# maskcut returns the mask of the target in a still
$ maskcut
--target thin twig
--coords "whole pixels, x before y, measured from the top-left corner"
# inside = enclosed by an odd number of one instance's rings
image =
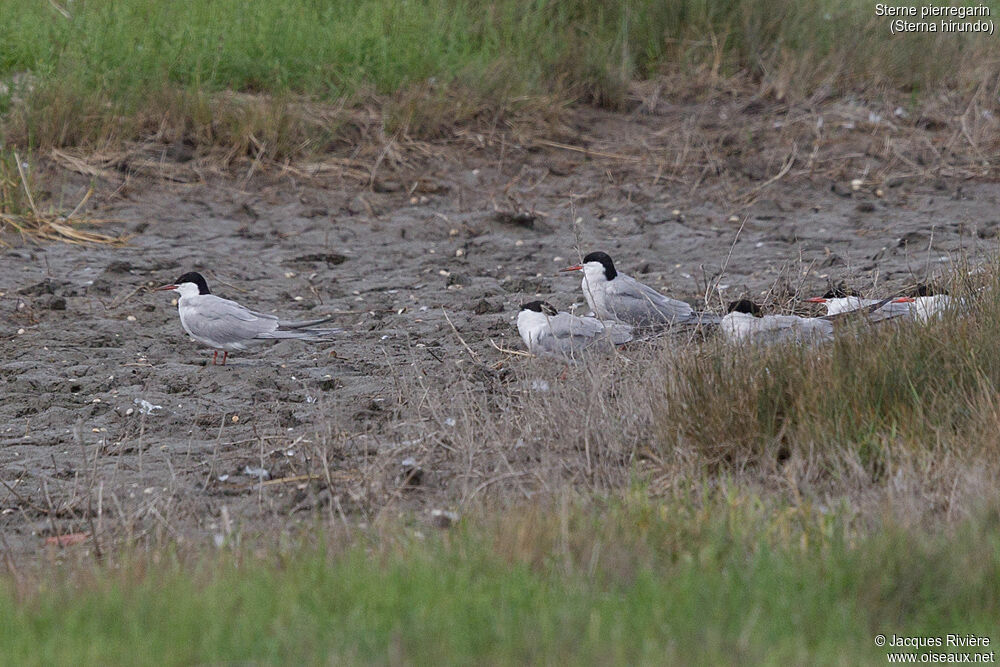
[[[442,311],[445,317],[459,341],[470,355],[475,362],[482,363],[477,355],[470,347],[458,331],[448,315],[447,311],[442,307]]]
[[[536,356],[529,352],[517,350],[509,348],[505,348],[500,346],[491,339],[489,339],[490,344],[497,350],[503,353],[518,356],[528,357],[531,358]]]

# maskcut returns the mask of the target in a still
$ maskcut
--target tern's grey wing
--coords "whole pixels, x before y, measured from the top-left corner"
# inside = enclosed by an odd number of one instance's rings
[[[831,321],[821,318],[807,318],[790,315],[779,315],[760,319],[769,323],[769,340],[826,340],[832,338],[834,326]]]
[[[537,339],[536,344],[540,353],[556,356],[571,357],[587,348],[595,339],[597,331],[584,319],[568,313],[559,313],[547,318],[546,325]]]
[[[276,330],[278,326],[278,319],[271,315],[252,311],[233,301],[216,297],[211,299],[206,297],[215,295],[204,295],[194,306],[184,309],[182,321],[191,335],[212,341],[219,345],[238,345]]]
[[[624,274],[619,274],[617,279],[608,283],[608,307],[619,320],[640,325],[656,324],[666,322],[672,323],[685,321],[692,316],[693,310],[690,305],[685,302],[670,298]]]
[[[621,345],[630,342],[633,338],[631,325],[621,322],[606,320],[602,321],[595,318],[588,317],[580,318],[596,323],[600,328],[600,336],[608,338],[614,345]]]
[[[832,338],[833,332],[833,322],[820,318],[805,318],[787,315],[774,315],[762,317],[754,317],[737,313],[731,313],[722,319],[721,329],[725,337],[732,341],[745,341],[758,344],[768,344],[786,341],[817,341]]]
[[[625,343],[631,340],[631,326],[615,322],[603,322],[595,318],[575,316],[569,313],[560,313],[548,319],[548,335],[541,337],[539,343],[547,352],[563,355],[570,355],[581,352],[592,347],[596,348]]]

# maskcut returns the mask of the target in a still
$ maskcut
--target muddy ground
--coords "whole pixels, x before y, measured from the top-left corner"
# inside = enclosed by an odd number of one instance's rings
[[[416,145],[324,168],[259,166],[227,179],[199,172],[197,162],[168,164],[163,178],[101,167],[86,175],[55,158],[40,163],[52,203],[72,206],[94,184],[91,215],[117,219],[100,230],[130,234],[126,247],[32,244],[8,237],[0,274],[0,529],[6,550],[37,553],[52,535],[97,531],[103,539],[215,539],[230,532],[309,521],[316,509],[343,522],[371,522],[388,512],[430,522],[431,509],[462,510],[504,471],[474,469],[444,443],[421,435],[453,424],[445,412],[431,419],[415,405],[443,405],[459,380],[487,391],[507,373],[559,382],[559,367],[500,352],[495,346],[522,349],[513,321],[520,301],[540,296],[565,309],[582,302],[578,278],[555,273],[591,249],[609,251],[620,267],[675,297],[715,309],[731,297],[766,294],[774,301],[821,292],[839,280],[882,295],[992,252],[1000,219],[1000,184],[946,168],[905,169],[920,159],[895,162],[869,145],[894,131],[841,121],[850,114],[827,114],[827,141],[803,148],[781,133],[789,117],[736,106],[719,109],[669,107],[661,113],[586,114],[546,142],[470,134],[439,146]],[[207,365],[212,355],[184,335],[170,294],[146,291],[191,270],[204,272],[215,292],[261,310],[302,318],[333,312],[346,333],[327,346],[283,343],[232,356],[225,367]],[[756,128],[734,155],[720,126]],[[524,455],[509,460],[511,479],[537,462]],[[421,467],[416,480],[403,479],[409,456]],[[529,495],[536,482],[519,476],[516,493]],[[927,134],[931,146],[948,136]]]

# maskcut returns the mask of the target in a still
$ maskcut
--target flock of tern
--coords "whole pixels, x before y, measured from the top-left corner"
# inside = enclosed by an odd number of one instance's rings
[[[632,341],[639,331],[655,335],[677,325],[716,326],[727,341],[738,342],[820,341],[832,338],[836,320],[848,312],[862,313],[871,321],[902,317],[926,321],[950,307],[953,299],[944,294],[933,294],[922,285],[916,297],[898,297],[881,300],[865,299],[837,290],[805,301],[824,304],[827,316],[763,315],[759,306],[745,298],[731,303],[725,316],[696,311],[688,303],[671,298],[617,270],[611,257],[602,251],[586,254],[581,264],[566,267],[563,272],[582,271],[582,291],[592,314],[585,316],[560,311],[545,301],[533,301],[523,304],[517,317],[517,329],[530,354],[573,359],[588,351],[611,350]],[[322,343],[343,330],[317,327],[331,320],[333,316],[303,321],[283,320],[274,315],[253,311],[238,303],[212,294],[203,275],[189,271],[172,283],[156,289],[176,292],[179,317],[184,330],[193,340],[214,349],[213,365],[217,363],[218,351],[223,351],[223,366],[230,351],[242,351],[255,344],[288,339]]]
[[[723,337],[730,342],[750,341],[764,344],[783,341],[821,341],[833,338],[835,325],[840,316],[852,312],[862,313],[872,322],[898,317],[906,317],[925,321],[940,314],[950,306],[952,298],[944,294],[934,295],[923,285],[917,297],[900,297],[881,300],[865,299],[836,290],[806,301],[825,304],[828,314],[823,317],[804,317],[793,315],[763,315],[759,306],[746,298],[732,302],[725,316],[695,311],[689,304],[669,297],[617,270],[610,256],[602,252],[592,252],[583,258],[583,262],[562,271],[583,271],[582,291],[593,316],[580,317],[567,312],[559,312],[547,302],[535,301],[523,305],[517,321],[519,333],[531,354],[575,358],[584,352],[628,343],[638,329],[660,331],[677,324],[717,325]]]

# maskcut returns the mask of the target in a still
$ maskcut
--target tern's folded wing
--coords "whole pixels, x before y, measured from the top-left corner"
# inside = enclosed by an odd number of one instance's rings
[[[801,340],[823,340],[832,338],[834,328],[833,323],[828,320],[820,318],[807,318],[790,315],[776,315],[758,319],[769,324],[769,330],[775,339],[786,340],[790,339]]]
[[[685,302],[670,298],[628,276],[620,274],[617,280],[608,283],[609,297],[608,305],[618,319],[625,321],[635,321],[641,323],[652,323],[661,318],[674,322],[684,321],[692,316],[693,308]]]
[[[590,317],[580,317],[567,313],[560,313],[549,318],[546,335],[540,338],[539,343],[547,352],[565,355],[582,351],[593,346],[599,347],[625,343],[631,340],[631,329],[628,325],[616,322],[606,322]]]
[[[201,300],[196,307],[189,309],[184,318],[187,326],[193,334],[224,344],[250,340],[263,334],[274,331],[278,325],[277,317],[252,311],[233,301],[217,298]]]

